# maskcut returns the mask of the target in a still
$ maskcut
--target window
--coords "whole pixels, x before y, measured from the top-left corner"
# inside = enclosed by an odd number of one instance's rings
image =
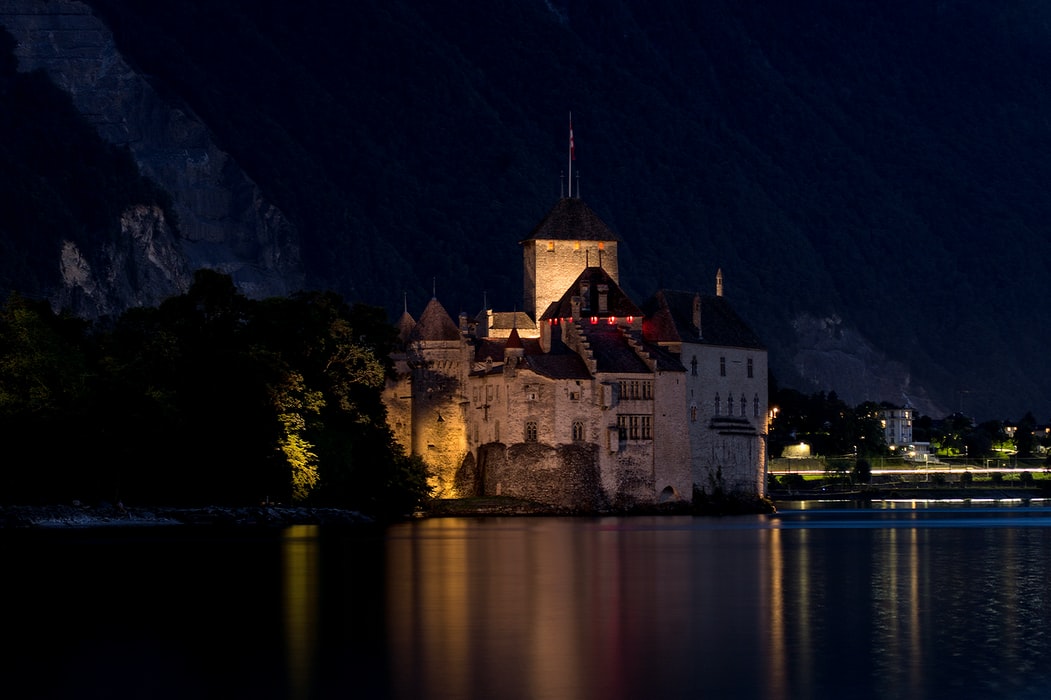
[[[697,371],[698,361],[696,356],[693,356],[691,363],[691,372],[693,376],[697,376]]]
[[[530,442],[535,443],[538,439],[538,434],[537,423],[534,421],[527,421],[525,425],[525,442]]]
[[[617,421],[618,432],[621,440],[648,440],[652,439],[652,416],[648,415],[638,415],[628,414],[618,416]]]
[[[691,418],[691,422],[696,422],[697,418],[697,409],[696,405],[691,405],[690,412]]]
[[[572,425],[572,440],[575,442],[582,442],[584,439],[584,424],[580,421],[575,421]]]
[[[720,415],[721,411],[721,402],[719,393],[716,393],[714,400],[714,415]]]
[[[720,376],[726,377],[726,359],[724,356],[720,358]]]
[[[753,409],[754,417],[758,418],[760,415],[759,399],[758,394],[755,394],[753,401]]]
[[[740,398],[740,414],[741,418],[746,416],[746,407],[747,409],[746,399],[743,393]]]
[[[734,410],[734,400],[732,394],[729,394],[727,401],[727,415],[733,416]]]
[[[754,367],[752,358],[747,358],[747,378],[754,378]]]
[[[555,248],[555,246],[554,241],[548,241],[547,246],[547,251],[550,252],[554,252]]]
[[[623,380],[619,381],[620,395],[621,400],[639,400],[637,399],[649,400],[653,400],[653,382],[648,380]]]

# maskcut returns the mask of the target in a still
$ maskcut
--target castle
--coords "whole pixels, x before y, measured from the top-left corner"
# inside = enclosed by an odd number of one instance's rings
[[[383,392],[390,428],[407,453],[421,456],[430,468],[437,498],[504,495],[581,511],[625,510],[668,503],[687,505],[702,494],[722,493],[750,499],[764,495],[767,427],[767,351],[722,295],[722,274],[717,275],[715,295],[661,290],[638,307],[619,286],[618,238],[581,198],[563,196],[524,241],[524,310],[499,313],[485,307],[474,319],[460,313],[457,323],[434,297],[416,320],[405,311],[397,323],[400,346],[394,357],[396,375]]]

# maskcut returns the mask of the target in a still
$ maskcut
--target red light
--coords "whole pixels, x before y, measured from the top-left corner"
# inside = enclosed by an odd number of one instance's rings
[[[597,324],[598,320],[598,317],[596,316],[592,316],[590,319],[591,323],[593,324]]]

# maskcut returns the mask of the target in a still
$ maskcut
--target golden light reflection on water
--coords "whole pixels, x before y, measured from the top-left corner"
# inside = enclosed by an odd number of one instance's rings
[[[771,606],[763,565],[756,578],[757,551],[753,547],[725,553],[735,571],[748,571],[743,588],[734,573],[709,568],[691,554],[695,534],[687,528],[647,527],[645,521],[613,519],[586,523],[546,519],[488,522],[482,534],[477,523],[446,519],[410,525],[388,541],[387,627],[395,697],[633,698],[642,689],[694,684],[695,664],[705,664],[713,676],[724,672],[724,659],[731,659],[731,672],[754,678],[763,661],[753,655],[732,653],[743,642],[740,634],[714,648],[690,650],[710,626],[751,629],[770,614]],[[652,678],[650,673],[681,657],[676,677]]]
[[[1044,618],[1040,576],[1048,568],[1044,561],[1028,562],[1047,530],[987,531],[980,527],[912,510],[890,516],[858,512],[806,513],[770,525],[759,519],[505,519],[428,521],[392,528],[386,543],[386,635],[392,698],[568,698],[613,700],[641,697],[691,698],[699,697],[771,698],[826,697],[835,688],[855,698],[925,698],[931,691],[978,675],[967,644],[981,646],[984,660],[1002,653],[1013,663],[1028,656],[1021,641]],[[976,558],[975,547],[1002,558],[1002,569]]]
[[[770,633],[761,660],[766,663],[765,673],[767,680],[767,687],[771,689],[771,698],[785,698],[788,685],[787,671],[786,628],[784,570],[781,529],[776,528],[763,532],[766,538],[766,546],[760,549],[760,554],[766,553],[768,561],[758,563],[758,570],[765,573],[769,581],[769,588],[766,599],[770,607]]]
[[[392,541],[388,551],[388,625],[396,668],[393,676],[400,697],[411,697],[416,689],[442,687],[445,697],[477,697],[484,688],[501,686],[502,680],[494,675],[508,670],[475,662],[481,658],[516,659],[519,666],[514,669],[522,696],[559,697],[564,688],[579,685],[579,640],[565,636],[565,621],[581,613],[573,609],[577,596],[565,587],[585,584],[564,576],[578,568],[571,542],[531,537],[531,528],[508,528],[497,537],[471,538],[457,518],[428,522],[425,536]],[[605,584],[595,590],[597,600],[616,593]],[[615,585],[615,572],[606,570],[600,578]],[[545,527],[539,519],[532,528]]]
[[[288,672],[290,697],[294,700],[306,699],[311,696],[318,642],[319,603],[318,576],[319,556],[318,525],[294,525],[283,531],[281,548],[282,574],[283,620],[286,644],[286,661]]]

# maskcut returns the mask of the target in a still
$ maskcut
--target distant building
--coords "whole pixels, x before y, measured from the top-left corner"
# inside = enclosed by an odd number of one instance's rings
[[[620,509],[662,503],[691,503],[696,491],[758,498],[764,494],[767,422],[767,351],[722,295],[720,271],[715,295],[661,289],[639,307],[619,287],[618,238],[579,197],[562,197],[523,243],[524,301],[521,312],[498,312],[485,308],[472,319],[463,313],[456,324],[437,299],[430,300],[417,322],[406,312],[397,323],[402,345],[394,357],[398,375],[384,391],[389,423],[399,443],[428,462],[438,497],[505,495],[580,510]]]
[[[880,410],[879,415],[886,442],[889,448],[893,450],[906,449],[913,443],[913,432],[912,428],[915,411],[910,407],[899,408],[895,407],[885,407]]]

